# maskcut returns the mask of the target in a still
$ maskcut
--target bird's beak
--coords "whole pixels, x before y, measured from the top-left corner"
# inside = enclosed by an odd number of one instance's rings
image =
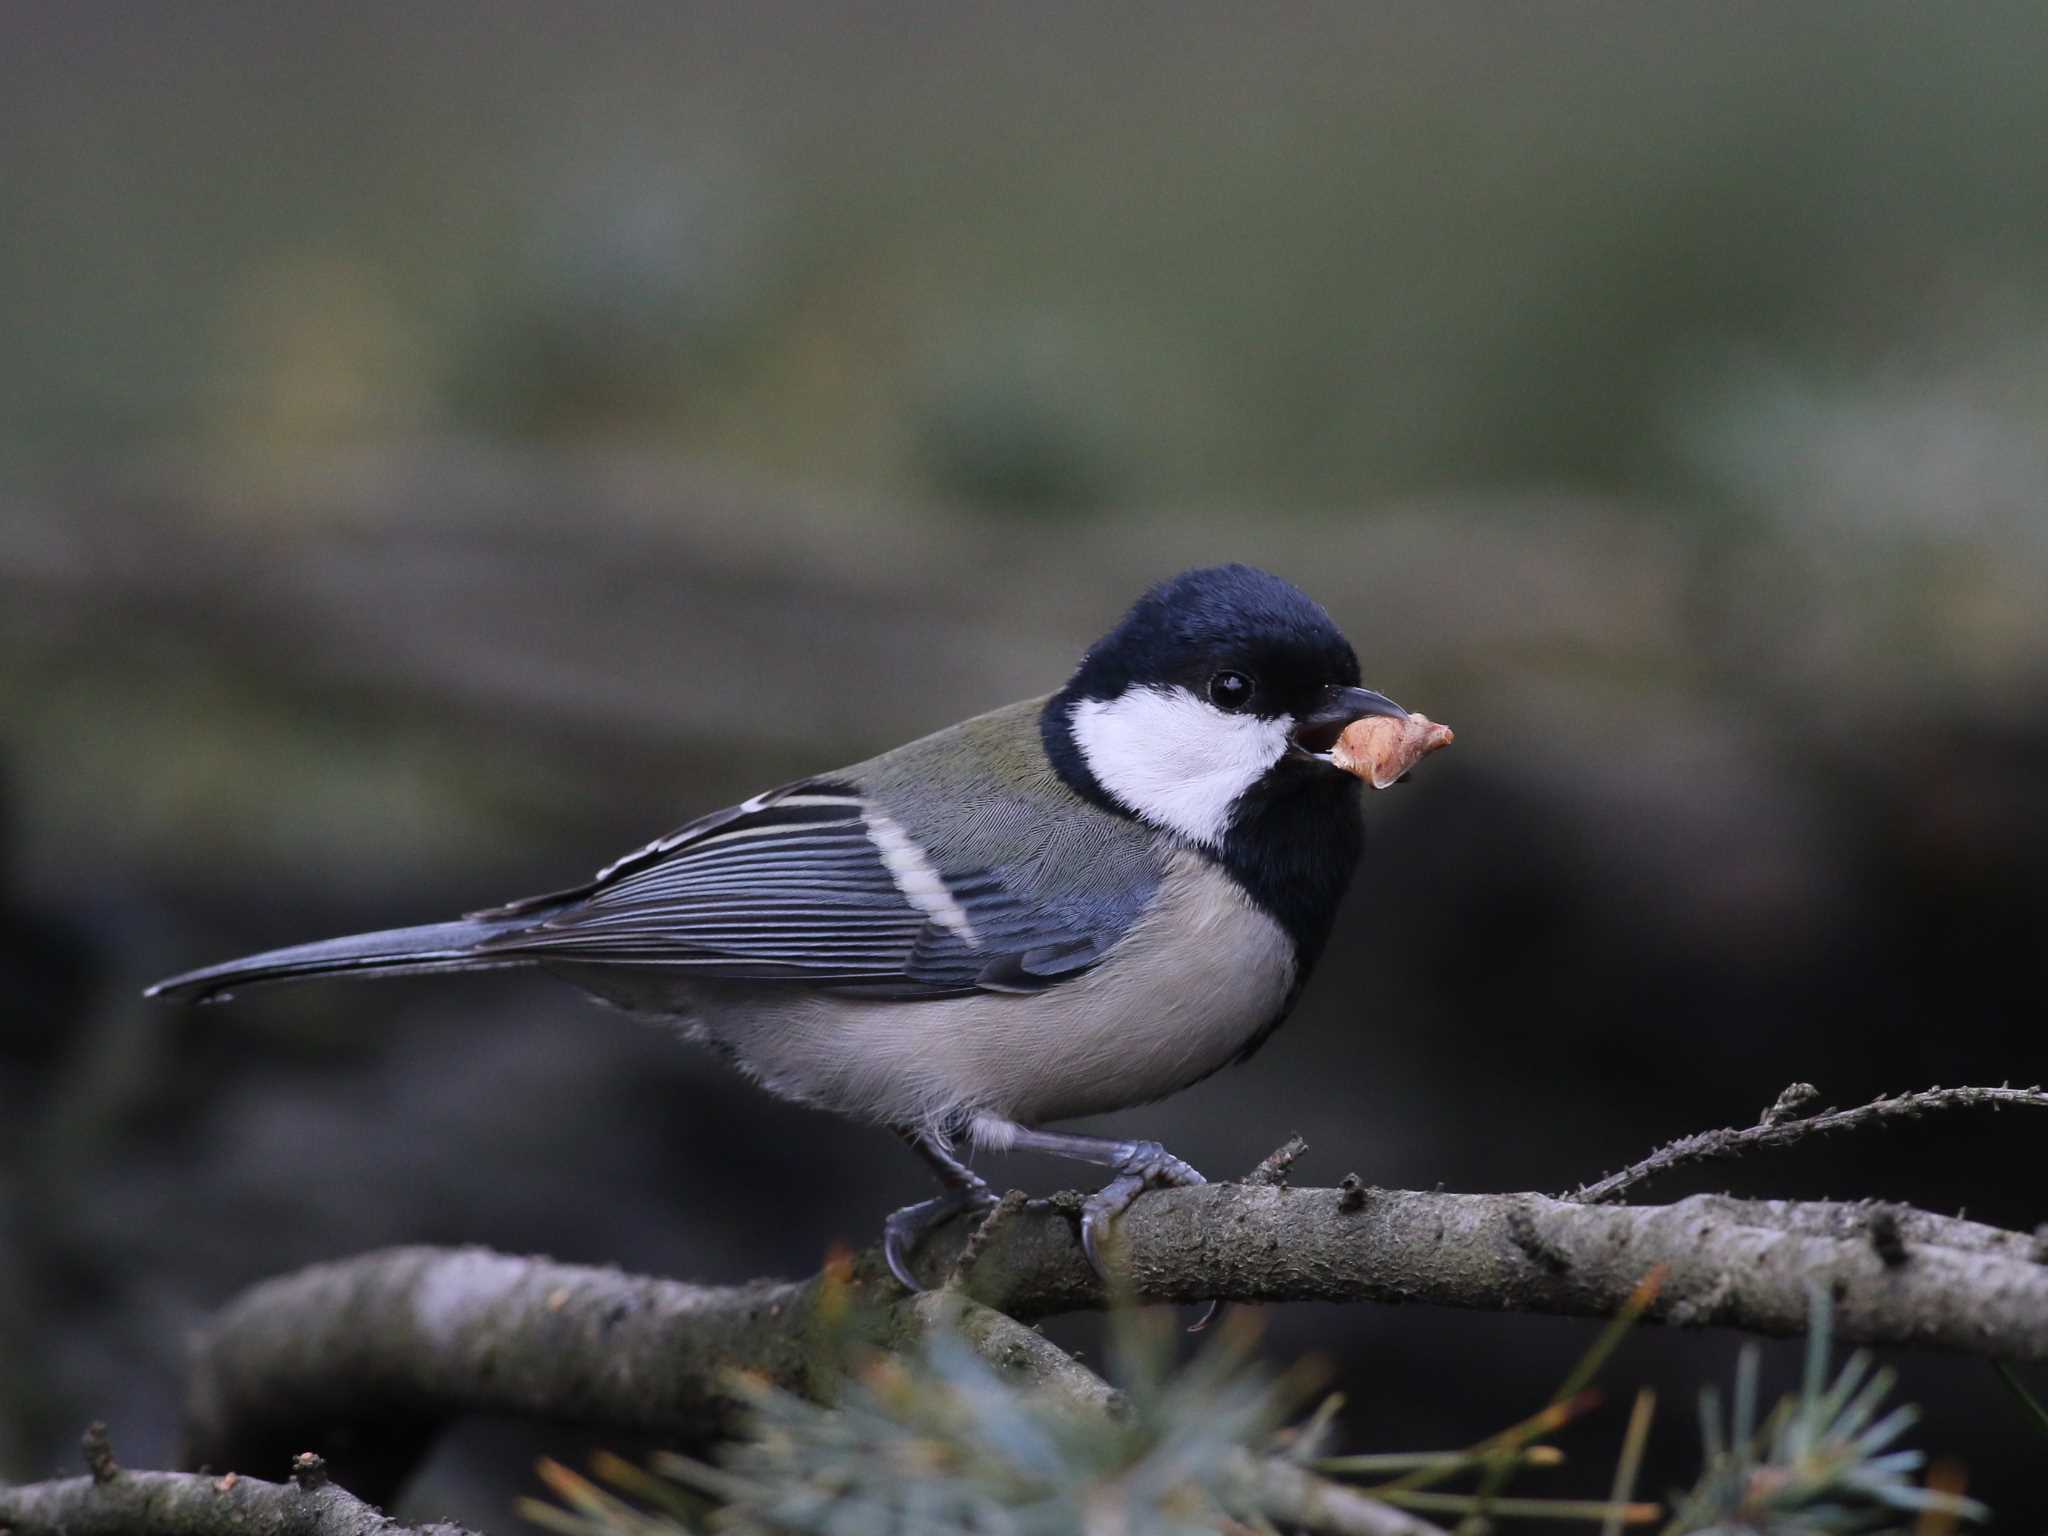
[[[1327,689],[1316,705],[1296,723],[1292,736],[1293,745],[1300,753],[1325,761],[1346,726],[1364,717],[1379,716],[1407,720],[1409,712],[1382,694],[1360,687],[1333,686]]]

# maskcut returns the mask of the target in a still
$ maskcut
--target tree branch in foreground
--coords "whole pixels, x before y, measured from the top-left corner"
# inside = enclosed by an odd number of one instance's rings
[[[470,1536],[453,1525],[403,1526],[327,1479],[319,1457],[303,1456],[294,1461],[292,1481],[281,1484],[235,1475],[126,1471],[115,1465],[101,1426],[94,1426],[85,1439],[90,1475],[41,1483],[0,1487],[0,1528],[14,1536],[259,1536]]]
[[[511,1415],[686,1437],[727,1426],[733,1405],[723,1379],[736,1369],[815,1395],[838,1370],[844,1339],[897,1349],[925,1335],[946,1302],[904,1296],[874,1253],[804,1282],[711,1288],[469,1249],[402,1248],[319,1266],[256,1286],[222,1310],[196,1345],[188,1410],[188,1463],[274,1465],[310,1445],[335,1458],[354,1487],[378,1496],[343,1450],[386,1434],[395,1479],[438,1425],[467,1414]],[[2048,1270],[2035,1238],[1893,1205],[1740,1201],[1703,1195],[1662,1207],[1594,1206],[1540,1196],[1212,1185],[1146,1195],[1121,1223],[1134,1295],[1149,1302],[1418,1301],[1465,1308],[1611,1317],[1652,1266],[1667,1272],[1650,1317],[1678,1326],[1721,1325],[1781,1336],[1804,1331],[1810,1286],[1831,1290],[1838,1339],[1847,1343],[1922,1346],[2015,1361],[2048,1361]],[[960,1222],[927,1243],[927,1274],[954,1274],[968,1340],[1003,1370],[1037,1382],[1064,1374],[1071,1360],[1013,1322],[1104,1305],[1105,1294],[1080,1252],[1066,1205],[1029,1210],[1013,1199],[972,1241]]]
[[[1959,1108],[2004,1107],[2048,1108],[2048,1092],[2040,1088],[1962,1087],[1901,1094],[1845,1110],[1830,1109],[1814,1113],[1803,1112],[1820,1094],[1811,1084],[1796,1083],[1789,1086],[1753,1127],[1709,1130],[1675,1140],[1628,1167],[1579,1188],[1563,1198],[1577,1202],[1597,1204],[1609,1200],[1658,1174],[1699,1162],[1736,1157],[1753,1150],[1789,1146],[1814,1135],[1918,1118],[1927,1113]]]

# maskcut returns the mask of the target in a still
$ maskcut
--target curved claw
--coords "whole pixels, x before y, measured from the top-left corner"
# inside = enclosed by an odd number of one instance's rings
[[[885,1259],[892,1274],[908,1290],[919,1293],[925,1289],[911,1269],[909,1260],[923,1237],[932,1229],[965,1210],[991,1208],[997,1201],[993,1193],[984,1183],[957,1189],[950,1189],[939,1195],[893,1212],[885,1219],[882,1248]]]
[[[1126,1210],[1147,1186],[1142,1178],[1134,1174],[1124,1174],[1083,1202],[1080,1224],[1080,1236],[1085,1255],[1098,1278],[1108,1284],[1111,1276],[1101,1248],[1113,1221]]]
[[[1111,1279],[1101,1250],[1112,1223],[1147,1189],[1196,1186],[1208,1182],[1201,1173],[1156,1142],[1128,1142],[1114,1166],[1116,1178],[1083,1203],[1080,1227],[1082,1246],[1093,1270],[1106,1283]]]

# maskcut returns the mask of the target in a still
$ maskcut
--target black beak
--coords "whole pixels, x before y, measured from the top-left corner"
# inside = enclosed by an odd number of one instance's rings
[[[1382,694],[1360,687],[1333,686],[1325,690],[1321,699],[1295,726],[1292,739],[1297,749],[1309,755],[1320,757],[1330,751],[1346,726],[1359,719],[1370,716],[1381,716],[1406,720],[1409,712]]]

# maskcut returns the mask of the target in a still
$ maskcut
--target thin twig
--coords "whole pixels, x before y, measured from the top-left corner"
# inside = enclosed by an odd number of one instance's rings
[[[1671,1142],[1620,1171],[1579,1187],[1563,1198],[1576,1203],[1595,1204],[1608,1201],[1652,1177],[1694,1163],[1735,1157],[1754,1150],[1790,1146],[1816,1135],[1914,1119],[1928,1113],[1961,1108],[1988,1107],[2048,1108],[2048,1092],[2041,1088],[1977,1087],[1937,1088],[1885,1098],[1847,1110],[1829,1109],[1808,1116],[1798,1111],[1814,1095],[1810,1085],[1794,1083],[1753,1126],[1704,1131]]]
[[[1302,1529],[1334,1536],[1445,1536],[1441,1528],[1367,1493],[1318,1476],[1302,1466],[1282,1458],[1254,1458],[1247,1452],[1238,1452],[1243,1461],[1239,1470],[1269,1514]]]
[[[2004,1362],[1994,1362],[1995,1369],[2003,1382],[2015,1399],[2025,1417],[2044,1435],[2048,1435],[2048,1408],[2031,1393],[2012,1368]]]
[[[1309,1149],[1306,1140],[1296,1133],[1263,1159],[1241,1181],[1246,1184],[1260,1186],[1282,1186],[1287,1183],[1290,1168]]]

